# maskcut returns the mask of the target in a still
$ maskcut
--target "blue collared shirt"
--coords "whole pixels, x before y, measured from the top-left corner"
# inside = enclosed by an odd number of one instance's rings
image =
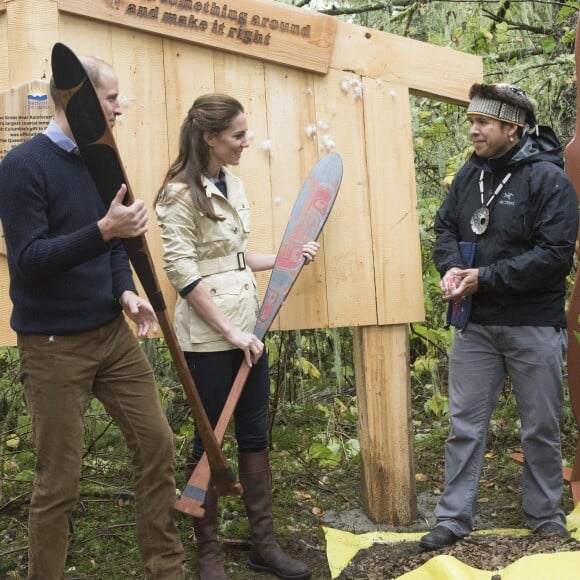
[[[70,139],[62,130],[55,121],[56,120],[52,119],[44,132],[45,135],[58,146],[64,150],[70,153],[76,150],[78,153],[78,148],[75,142]]]

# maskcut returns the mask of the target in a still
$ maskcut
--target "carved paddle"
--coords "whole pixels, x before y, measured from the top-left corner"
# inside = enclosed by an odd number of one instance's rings
[[[336,198],[342,177],[342,160],[338,154],[332,153],[322,158],[314,167],[299,192],[280,246],[254,331],[255,335],[262,340],[297,278],[304,264],[302,246],[307,242],[317,239],[327,219]],[[211,481],[215,485],[206,454],[204,454],[175,504],[175,509],[196,517],[203,517],[204,513],[203,503]],[[250,369],[244,359],[214,431],[217,439],[221,442],[249,374]],[[216,485],[217,494],[222,495],[220,488]]]
[[[54,82],[65,111],[66,117],[80,152],[103,200],[105,207],[109,206],[116,193],[123,183],[128,187],[124,201],[124,205],[130,205],[134,199],[112,132],[103,112],[98,96],[82,64],[73,51],[63,44],[58,43],[53,46],[51,61]],[[192,411],[196,424],[208,453],[208,459],[216,485],[223,494],[240,494],[241,490],[214,434],[168,316],[164,299],[158,281],[145,236],[122,239],[134,269],[155,311]]]

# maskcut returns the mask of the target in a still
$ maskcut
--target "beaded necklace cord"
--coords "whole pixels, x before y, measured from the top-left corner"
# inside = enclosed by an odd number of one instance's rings
[[[507,174],[498,185],[493,193],[490,197],[487,202],[485,202],[484,181],[485,172],[482,168],[479,179],[479,187],[481,202],[481,207],[474,212],[471,218],[470,223],[472,231],[477,235],[482,235],[487,229],[489,224],[490,214],[489,208],[494,200],[503,189],[511,177],[511,173]]]
[[[512,175],[511,173],[508,173],[498,185],[496,189],[485,204],[484,197],[484,178],[485,172],[482,168],[479,179],[479,186],[481,201],[481,206],[489,208],[492,202],[495,198],[502,190],[510,179]]]

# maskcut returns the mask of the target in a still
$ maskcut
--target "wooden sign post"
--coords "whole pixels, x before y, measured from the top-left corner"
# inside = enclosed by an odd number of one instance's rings
[[[572,407],[577,424],[580,429],[580,269],[577,269],[569,304],[567,317],[568,339],[567,365],[569,394]],[[577,195],[580,201],[580,84],[578,80],[580,72],[580,20],[576,32],[575,54],[576,64],[576,123],[574,137],[565,149],[565,168],[575,188]],[[570,467],[563,467],[564,480],[570,484],[574,505],[580,503],[580,440],[577,444],[574,465]],[[580,246],[577,242],[577,256],[580,256]]]

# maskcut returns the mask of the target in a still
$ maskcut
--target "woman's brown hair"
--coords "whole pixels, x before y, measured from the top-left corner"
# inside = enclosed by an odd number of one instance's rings
[[[175,181],[182,182],[189,188],[193,204],[200,212],[214,220],[220,220],[225,219],[215,213],[211,201],[206,195],[202,179],[203,173],[206,169],[209,162],[209,146],[204,138],[205,133],[216,135],[227,129],[237,115],[244,112],[243,106],[234,98],[228,95],[219,93],[210,93],[198,97],[194,102],[181,126],[180,132],[178,156],[169,168],[155,199],[155,205],[165,201],[163,193],[168,184]]]

